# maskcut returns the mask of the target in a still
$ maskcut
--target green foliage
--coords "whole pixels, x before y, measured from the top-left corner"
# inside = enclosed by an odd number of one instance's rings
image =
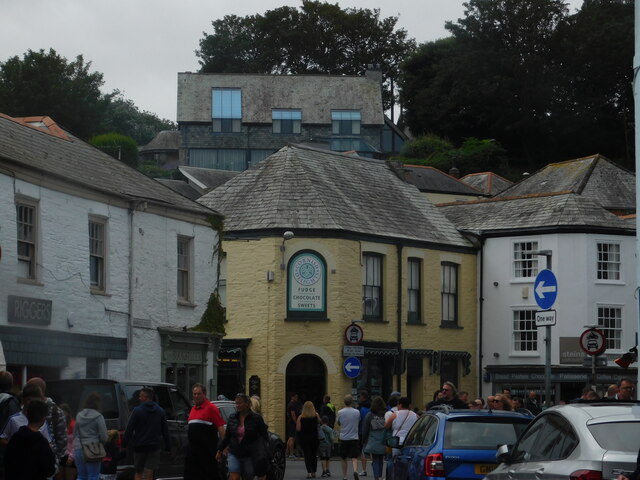
[[[391,100],[390,79],[396,77],[401,60],[415,49],[415,41],[407,37],[405,29],[396,29],[397,17],[380,18],[380,9],[341,8],[337,5],[319,1],[303,0],[300,8],[282,7],[259,14],[243,17],[228,15],[212,22],[214,34],[205,34],[196,53],[199,58],[202,72],[221,73],[289,73],[294,74],[317,73],[362,75],[369,64],[380,64],[385,84],[384,100],[387,107]]]
[[[629,150],[624,139],[634,137],[628,129],[632,119],[631,70],[633,51],[633,2],[629,0],[586,0],[578,13],[570,15],[563,0],[468,0],[463,18],[445,25],[452,37],[424,44],[402,64],[399,85],[405,121],[414,134],[434,133],[460,144],[466,137],[495,138],[516,162],[528,168],[535,168],[545,163],[599,152],[616,159],[626,156]]]
[[[47,54],[43,49],[36,52],[29,49],[22,59],[17,56],[12,57],[0,64],[0,112],[16,117],[29,116],[49,116],[66,129],[83,139],[89,138],[95,131],[101,120],[110,98],[102,94],[99,89],[104,83],[102,74],[98,72],[90,72],[91,62],[85,63],[82,55],[78,55],[74,61],[69,62],[51,48]]]
[[[89,142],[90,143],[113,157],[134,168],[138,167],[138,146],[133,138],[116,133],[109,133],[107,134],[103,134],[92,137]]]
[[[490,139],[466,138],[458,149],[449,141],[433,134],[428,134],[405,144],[400,154],[401,160],[411,164],[431,166],[447,173],[454,166],[459,169],[461,175],[478,172],[489,171],[503,175],[507,172],[508,166],[506,151],[494,140]]]
[[[155,164],[151,163],[142,163],[137,166],[137,170],[147,176],[151,178],[159,178],[174,179],[174,173],[178,170],[167,170],[162,168]]]
[[[225,332],[224,324],[225,314],[225,310],[221,303],[217,290],[215,290],[210,296],[206,309],[201,318],[200,323],[190,330],[220,334],[224,336]]]
[[[114,92],[114,96],[107,106],[101,128],[102,131],[108,131],[117,132],[131,137],[136,141],[138,145],[146,145],[154,138],[157,133],[163,130],[177,129],[175,123],[165,119],[161,119],[156,115],[150,112],[144,111],[140,111],[135,105],[132,100],[124,99],[118,92]]]

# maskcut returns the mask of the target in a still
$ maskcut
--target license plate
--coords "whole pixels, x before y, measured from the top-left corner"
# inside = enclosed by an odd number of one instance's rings
[[[497,464],[475,464],[474,468],[475,474],[480,475],[485,475],[492,472],[497,466]]]

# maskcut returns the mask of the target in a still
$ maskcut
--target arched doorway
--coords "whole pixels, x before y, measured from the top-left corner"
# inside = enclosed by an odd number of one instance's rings
[[[309,354],[302,354],[293,358],[287,366],[286,375],[286,395],[296,392],[299,396],[299,401],[301,405],[308,400],[312,401],[317,409],[320,404],[325,393],[326,395],[326,366],[322,359],[315,355]],[[289,402],[288,396],[284,402],[285,406]]]

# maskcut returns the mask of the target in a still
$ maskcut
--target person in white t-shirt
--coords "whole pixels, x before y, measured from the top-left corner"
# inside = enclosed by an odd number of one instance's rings
[[[354,480],[360,480],[357,469],[360,456],[360,449],[358,429],[360,418],[360,411],[352,407],[353,403],[353,397],[347,394],[344,398],[344,405],[346,406],[337,412],[337,422],[340,426],[340,433],[339,438],[340,442],[339,449],[342,466],[343,480],[347,480],[347,458],[351,459],[352,463]]]
[[[384,427],[391,430],[391,436],[395,436],[399,437],[399,445],[402,445],[407,434],[418,418],[415,412],[410,409],[410,399],[407,397],[402,397],[398,400],[397,411],[392,413],[386,418]],[[399,454],[400,450],[397,448],[392,448],[392,456],[387,463],[387,478],[393,478],[393,457]]]

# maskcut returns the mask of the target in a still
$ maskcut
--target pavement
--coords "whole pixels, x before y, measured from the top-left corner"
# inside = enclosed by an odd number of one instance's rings
[[[294,459],[287,458],[286,468],[284,480],[306,480],[307,472],[305,466],[304,460],[301,456]],[[338,457],[333,457],[330,461],[330,468],[331,476],[326,480],[342,480],[341,461]],[[360,477],[360,480],[373,480],[373,476],[370,463],[368,461],[367,466],[367,476]],[[351,464],[351,460],[348,460],[347,480],[354,480]],[[316,478],[320,480],[325,480],[321,477],[322,471],[321,461],[318,458],[318,468],[316,474]],[[361,464],[359,460],[358,464],[358,468],[361,469]]]

